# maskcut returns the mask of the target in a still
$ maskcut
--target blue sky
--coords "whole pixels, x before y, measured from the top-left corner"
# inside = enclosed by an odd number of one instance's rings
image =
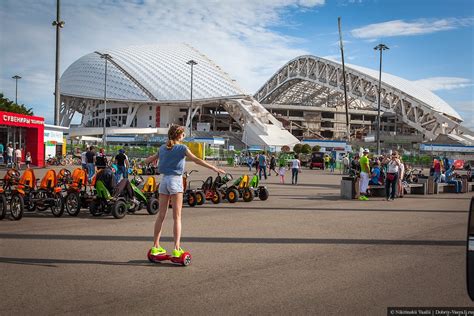
[[[474,60],[473,53],[474,1],[466,0],[251,0],[180,0],[176,1],[156,0],[115,1],[111,0],[62,0],[62,18],[66,23],[62,36],[61,72],[81,56],[100,49],[125,47],[131,45],[186,42],[205,53],[231,75],[243,89],[252,94],[279,68],[292,58],[305,54],[335,59],[339,59],[337,16],[342,17],[346,62],[374,69],[378,69],[378,56],[372,47],[382,42],[391,48],[384,53],[384,71],[417,82],[433,91],[459,112],[469,127],[474,128]],[[55,18],[55,0],[0,0],[2,7],[0,14],[0,89],[9,99],[14,99],[15,88],[12,76],[17,74],[23,77],[19,83],[19,102],[34,108],[35,114],[43,116],[51,123],[53,118],[54,64],[55,30],[50,24]]]

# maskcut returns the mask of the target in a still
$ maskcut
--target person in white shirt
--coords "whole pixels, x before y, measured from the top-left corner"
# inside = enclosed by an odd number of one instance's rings
[[[398,152],[392,152],[391,159],[387,158],[385,159],[384,163],[386,163],[388,167],[387,171],[386,180],[386,195],[387,201],[395,199],[400,169],[400,161],[398,157]]]
[[[8,169],[9,165],[11,167],[13,167],[13,150],[12,143],[9,143],[7,147],[7,152],[6,150],[7,156],[7,162],[6,166]]]
[[[83,169],[86,170],[87,170],[87,164],[86,155],[87,151],[85,151],[81,153],[81,164]]]
[[[15,153],[15,163],[18,170],[22,169],[21,168],[22,154],[21,150],[19,146],[17,146],[17,150],[16,148],[14,155]]]
[[[298,173],[301,172],[301,163],[299,159],[299,157],[296,153],[295,158],[296,159],[291,160],[292,178],[292,184],[297,184],[298,177]]]
[[[285,179],[284,179],[287,167],[282,164],[283,165],[280,165],[278,173],[280,177],[280,183],[283,184],[285,183]]]

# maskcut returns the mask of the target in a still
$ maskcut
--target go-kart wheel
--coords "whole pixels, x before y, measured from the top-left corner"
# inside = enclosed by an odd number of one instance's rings
[[[62,193],[55,193],[54,196],[53,205],[52,203],[51,208],[52,214],[56,217],[60,217],[63,215],[64,211],[64,207],[63,198],[61,194]]]
[[[197,193],[196,191],[196,204],[199,205],[203,205],[205,203],[206,199],[203,193],[203,192],[198,191]]]
[[[4,194],[0,194],[0,220],[3,220],[5,218],[7,211],[7,202],[6,198]]]
[[[187,266],[191,264],[191,258],[192,260],[191,254],[187,253],[184,253],[182,256],[181,260],[182,260],[181,262],[183,266]]]
[[[269,196],[269,191],[265,188],[263,187],[259,189],[258,193],[259,199],[263,201],[267,200]]]
[[[91,215],[95,216],[99,216],[103,214],[102,213],[99,208],[99,204],[100,202],[94,199],[94,200],[91,201],[89,205],[89,210],[91,214]]]
[[[34,195],[34,199],[38,201],[39,202],[32,203],[28,203],[29,205],[34,205],[33,209],[31,211],[33,211],[36,207],[36,210],[41,211],[45,211],[48,207],[48,205],[44,202],[47,198],[48,200],[48,195],[46,191],[42,190],[40,190],[35,194]],[[28,211],[30,211],[30,206],[28,207]],[[32,195],[34,194],[32,193],[31,193]]]
[[[65,200],[64,202],[67,213],[71,216],[76,216],[79,214],[81,207],[80,199],[79,194],[75,192],[72,192],[67,195],[66,194]]]
[[[123,218],[126,214],[127,210],[127,206],[125,202],[121,200],[118,200],[112,207],[112,216],[113,214],[114,218],[119,219]]]
[[[197,203],[197,198],[195,193],[194,192],[190,192],[189,191],[188,196],[187,202],[190,207],[194,207]]]
[[[237,190],[237,189],[232,188],[228,190],[226,194],[226,197],[230,204],[231,203],[235,203],[238,199],[239,194]]]
[[[221,202],[221,197],[220,193],[216,191],[215,193],[214,191],[214,194],[211,200],[213,202],[211,203],[218,204]]]
[[[147,210],[150,215],[154,215],[158,213],[159,209],[159,202],[156,198],[152,197],[148,200],[147,206]]]
[[[14,194],[11,199],[10,204],[10,211],[12,216],[14,220],[19,220],[22,218],[24,209],[24,201],[23,197],[19,194]]]
[[[248,188],[245,188],[243,192],[243,200],[246,202],[251,202],[253,199],[254,195],[252,191]]]

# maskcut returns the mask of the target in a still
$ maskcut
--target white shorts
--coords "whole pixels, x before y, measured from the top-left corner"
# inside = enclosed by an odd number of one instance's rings
[[[183,191],[183,177],[180,175],[164,175],[161,180],[160,184],[159,185],[159,193],[162,194],[171,195],[184,192]]]

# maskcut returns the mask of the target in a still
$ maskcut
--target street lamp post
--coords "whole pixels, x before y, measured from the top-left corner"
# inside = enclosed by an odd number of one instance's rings
[[[192,137],[192,119],[191,115],[193,102],[193,66],[198,64],[197,63],[197,62],[193,60],[190,60],[186,63],[191,66],[191,78],[190,97],[190,105],[188,113],[187,124],[189,124],[189,136]]]
[[[381,98],[380,100],[381,92],[381,85],[382,65],[382,54],[383,50],[387,50],[389,49],[386,45],[382,44],[380,44],[375,47],[374,46],[374,50],[379,50],[380,52],[379,76],[378,93],[378,101],[377,128],[377,153],[380,157],[381,152],[380,145],[380,138],[381,120],[380,116]]]
[[[17,100],[18,90],[18,80],[22,78],[23,77],[21,77],[17,75],[16,75],[11,78],[14,79],[15,79],[15,104],[18,104]]]
[[[106,115],[107,107],[107,72],[108,60],[113,58],[112,57],[110,54],[108,54],[106,53],[101,55],[101,58],[105,59],[105,71],[104,90],[104,112],[103,131],[103,142],[104,148],[106,145],[106,123],[107,113]]]
[[[52,22],[52,25],[56,27],[56,48],[55,71],[55,97],[54,120],[54,125],[60,125],[60,96],[59,75],[60,69],[59,71],[60,49],[60,29],[64,27],[65,22],[60,20],[60,0],[57,0],[57,15],[56,20]]]

